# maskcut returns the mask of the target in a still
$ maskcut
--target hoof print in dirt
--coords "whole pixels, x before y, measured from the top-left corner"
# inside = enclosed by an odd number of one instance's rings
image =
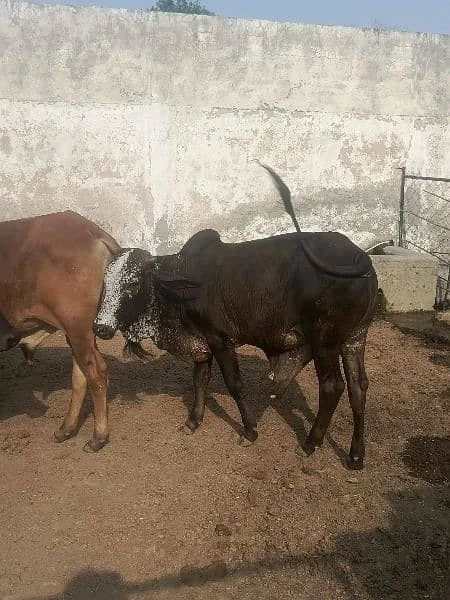
[[[320,473],[318,469],[315,469],[307,465],[303,465],[301,468],[301,471],[305,474],[309,476],[315,476],[320,475]]]
[[[232,535],[231,529],[226,525],[222,523],[218,523],[215,527],[215,531],[216,535],[220,536],[229,537]]]

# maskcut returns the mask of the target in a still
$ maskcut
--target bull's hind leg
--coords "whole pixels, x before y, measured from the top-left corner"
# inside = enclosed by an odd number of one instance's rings
[[[303,345],[302,347],[294,348],[280,354],[269,356],[270,369],[269,378],[274,382],[272,398],[281,398],[286,391],[292,381],[307,364],[311,360],[312,354],[311,348],[307,345]]]
[[[214,355],[219,365],[227,387],[231,395],[236,402],[239,409],[244,427],[244,436],[240,436],[240,445],[249,445],[255,441],[258,435],[256,429],[256,420],[251,410],[248,405],[247,401],[243,392],[243,386],[240,374],[239,366],[236,354],[233,348],[228,348],[218,351],[214,350]]]
[[[212,357],[208,359],[209,360],[194,363],[194,371],[193,375],[195,395],[194,399],[194,403],[184,427],[182,429],[186,434],[194,433],[195,431],[203,421],[205,408],[205,399],[207,387],[209,383],[211,375],[211,369]]]
[[[343,344],[341,350],[344,369],[347,382],[349,398],[353,414],[354,428],[349,455],[347,462],[349,468],[354,469],[362,469],[365,454],[364,433],[364,418],[366,398],[366,394],[368,387],[368,381],[364,366],[365,343],[368,329],[364,329]]]
[[[325,347],[316,352],[314,356],[315,367],[319,382],[319,409],[310,433],[302,445],[302,449],[309,455],[313,453],[316,447],[321,446],[330,422],[345,387],[344,381],[342,377],[339,362],[339,349]]]

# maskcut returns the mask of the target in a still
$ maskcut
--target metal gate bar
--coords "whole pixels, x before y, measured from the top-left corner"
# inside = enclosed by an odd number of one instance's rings
[[[441,201],[450,204],[450,200],[447,196],[446,191],[439,193],[434,192],[429,189],[419,189],[419,193],[424,193],[436,199],[436,203],[437,209],[430,215],[425,216],[414,211],[408,206],[407,185],[408,180],[446,183],[450,183],[450,178],[422,176],[417,175],[407,174],[405,167],[400,167],[401,177],[400,198],[398,232],[398,243],[400,247],[406,248],[410,245],[423,252],[430,254],[438,259],[441,272],[446,269],[447,275],[438,274],[438,280],[435,307],[444,310],[450,307],[450,262],[442,257],[445,255],[450,255],[450,250],[437,248],[432,250],[432,249],[424,247],[423,242],[419,243],[410,239],[407,235],[407,230],[408,226],[407,217],[409,215],[421,222],[427,223],[439,231],[444,232],[450,232],[450,227],[443,223],[436,223],[434,219],[439,210],[439,204]],[[450,224],[450,215],[448,221]]]

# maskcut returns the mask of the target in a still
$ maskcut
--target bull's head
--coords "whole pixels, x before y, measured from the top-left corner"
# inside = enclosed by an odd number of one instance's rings
[[[13,331],[12,332],[0,334],[0,352],[8,350],[16,346],[20,342],[21,336]]]
[[[172,267],[178,263],[177,255],[165,257],[152,257],[150,253],[139,249],[127,249],[116,255],[105,271],[103,296],[97,317],[93,323],[94,333],[103,339],[110,339],[119,328],[126,340],[137,342],[154,336],[161,330],[162,316],[172,312],[174,306],[190,298],[188,290],[200,286],[182,277],[163,270],[165,263],[170,262]]]
[[[93,325],[94,333],[103,339],[111,339],[118,329],[127,330],[139,317],[146,309],[148,296],[145,284],[144,272],[146,267],[152,259],[151,253],[138,249],[125,249],[119,254],[115,256],[108,266],[105,272],[102,298],[98,313]]]
[[[17,345],[20,341],[21,337],[17,331],[0,315],[0,351],[8,350],[12,348]]]

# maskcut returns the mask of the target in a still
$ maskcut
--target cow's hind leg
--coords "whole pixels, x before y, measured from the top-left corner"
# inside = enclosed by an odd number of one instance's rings
[[[218,363],[228,389],[231,395],[236,402],[239,409],[244,427],[244,436],[240,437],[240,445],[249,445],[255,441],[258,435],[256,429],[256,420],[251,410],[248,405],[247,401],[243,392],[243,387],[237,357],[233,348],[227,348],[220,351],[214,351],[214,355]]]
[[[34,354],[36,349],[42,342],[46,338],[53,333],[54,329],[50,327],[47,329],[40,330],[32,334],[25,337],[20,340],[20,345],[22,352],[24,356],[24,364],[31,367],[35,365],[36,359],[34,358]]]
[[[193,405],[188,418],[182,430],[184,432],[188,434],[194,433],[203,420],[205,408],[205,402],[206,390],[210,380],[211,374],[211,369],[212,357],[208,359],[208,360],[194,363],[194,371],[193,375],[195,395]]]
[[[57,442],[62,442],[76,435],[78,431],[79,423],[79,415],[87,389],[87,380],[79,366],[74,356],[73,357],[72,380],[72,394],[69,409],[60,428],[54,434]]]
[[[348,467],[352,469],[362,469],[365,454],[364,433],[364,418],[366,398],[366,394],[368,387],[368,381],[364,366],[364,362],[365,342],[367,333],[367,328],[343,344],[341,350],[345,375],[346,376],[349,398],[353,414],[354,428],[349,455],[347,462]]]
[[[325,348],[314,354],[315,367],[319,382],[319,409],[310,433],[302,445],[302,449],[309,455],[313,453],[316,447],[321,446],[330,422],[345,387],[340,368],[339,361],[339,348]]]

